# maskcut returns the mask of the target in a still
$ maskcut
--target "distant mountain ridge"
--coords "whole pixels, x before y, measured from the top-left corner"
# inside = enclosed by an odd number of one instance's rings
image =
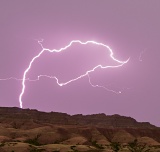
[[[108,116],[102,113],[103,114],[81,115],[83,114],[72,115],[72,116],[65,113],[53,112],[42,112],[35,110],[26,109],[22,109],[15,107],[0,107],[0,152],[9,152],[7,151],[23,152],[21,151],[28,152],[35,151],[39,149],[44,150],[47,152],[53,152],[53,150],[57,152],[65,152],[69,151],[73,152],[75,151],[74,147],[79,152],[83,151],[84,152],[108,152],[108,150],[112,151],[110,145],[112,143],[117,142],[124,146],[123,147],[125,150],[127,144],[134,141],[136,139],[139,143],[143,143],[151,147],[155,152],[159,152],[160,148],[160,128],[157,127],[147,122],[138,122],[134,119],[130,117],[121,116],[116,114],[114,115]]]
[[[6,107],[0,107],[0,122],[3,122],[3,118],[5,118],[5,121],[12,121],[15,119],[22,119],[21,121],[25,120],[26,119],[31,119],[37,123],[41,123],[39,124],[46,123],[54,124],[69,125],[91,125],[99,127],[118,128],[148,128],[153,129],[158,128],[148,122],[138,122],[134,119],[130,117],[123,116],[117,115],[119,114],[111,115],[107,115],[103,113],[99,114],[83,115],[82,114],[70,115],[65,113],[53,112],[43,112],[33,109],[21,109],[17,107],[10,107],[12,108]]]

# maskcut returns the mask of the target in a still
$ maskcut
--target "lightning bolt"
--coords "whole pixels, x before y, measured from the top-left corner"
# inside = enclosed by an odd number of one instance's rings
[[[0,81],[4,81],[13,80],[22,81],[23,79],[12,77],[8,78],[1,78]],[[26,80],[30,80],[28,77]]]
[[[139,59],[140,62],[144,61],[142,60],[142,56],[147,50],[148,49],[144,49],[144,50],[140,52]]]
[[[55,79],[57,84],[60,86],[64,86],[70,83],[78,80],[86,76],[88,76],[89,82],[92,87],[97,87],[105,89],[105,90],[113,92],[117,94],[121,93],[123,91],[116,91],[109,89],[108,88],[103,86],[97,85],[92,84],[91,79],[89,74],[93,72],[98,68],[104,69],[109,68],[117,68],[122,66],[128,62],[130,58],[129,58],[125,61],[121,61],[115,58],[112,49],[110,47],[102,43],[99,43],[95,41],[89,41],[83,42],[79,40],[73,40],[67,45],[66,46],[59,49],[55,49],[51,50],[47,48],[44,48],[42,44],[43,40],[42,41],[38,41],[38,42],[42,48],[42,49],[37,55],[33,57],[28,66],[24,72],[23,74],[23,78],[21,79],[16,78],[12,77],[4,79],[0,79],[1,80],[9,80],[13,79],[15,80],[22,81],[22,88],[21,92],[19,96],[19,100],[20,108],[23,108],[23,103],[22,98],[25,91],[26,85],[25,87],[25,82],[28,81],[37,81],[41,78],[39,77],[45,77],[53,79]],[[78,43],[82,45],[92,44],[97,45],[104,47],[110,52],[110,56],[112,60],[116,61],[118,64],[119,65],[111,66],[103,66],[100,64],[94,67],[94,68],[87,71],[83,74],[77,77],[66,82],[59,82],[59,80],[56,76],[40,75],[39,75],[37,79],[32,80],[28,78],[26,78],[27,74],[31,68],[34,61],[38,59],[45,51],[52,52],[50,53],[56,52],[58,53],[63,51],[67,49],[72,46],[73,43]]]

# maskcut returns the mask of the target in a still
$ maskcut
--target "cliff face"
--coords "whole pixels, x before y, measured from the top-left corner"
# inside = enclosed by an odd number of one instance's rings
[[[149,145],[160,145],[160,128],[157,127],[147,122],[143,123],[137,122],[134,118],[117,115],[108,116],[104,114],[82,115],[80,114],[71,116],[67,114],[63,113],[53,112],[48,113],[35,110],[26,109],[1,107],[0,110],[0,142],[8,142],[19,141],[20,143],[28,141],[35,141],[41,145],[53,144],[74,145],[88,145],[93,146],[93,141],[101,145],[108,145],[112,142],[119,142],[123,144],[131,142],[136,139]]]

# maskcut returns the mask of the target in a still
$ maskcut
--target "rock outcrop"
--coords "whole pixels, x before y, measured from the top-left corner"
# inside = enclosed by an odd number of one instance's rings
[[[3,151],[7,151],[7,146],[3,143],[9,143],[6,145],[12,145],[14,151],[15,151],[22,146],[25,152],[28,149],[32,149],[37,148],[31,146],[39,146],[47,149],[47,145],[53,149],[62,146],[63,148],[70,149],[73,151],[75,147],[71,146],[80,145],[76,147],[79,149],[91,148],[87,150],[103,149],[107,146],[114,142],[118,142],[122,144],[126,144],[135,140],[136,138],[140,143],[144,143],[150,146],[160,146],[160,128],[157,127],[147,122],[137,122],[134,118],[117,115],[108,116],[104,114],[82,115],[80,114],[72,116],[64,113],[52,112],[48,113],[35,110],[25,109],[21,109],[16,107],[10,108],[5,107],[1,107],[0,110],[0,147]]]

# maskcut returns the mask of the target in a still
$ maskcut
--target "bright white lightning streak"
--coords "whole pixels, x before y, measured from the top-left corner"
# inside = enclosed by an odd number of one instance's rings
[[[38,41],[38,42],[41,46],[42,47],[42,51],[40,53],[33,57],[29,64],[29,65],[25,71],[24,72],[22,82],[22,89],[20,94],[19,97],[20,108],[23,108],[22,101],[22,97],[25,91],[25,81],[27,80],[26,77],[27,74],[31,68],[34,61],[42,55],[45,51],[54,52],[61,52],[65,50],[70,47],[73,43],[79,43],[83,45],[89,44],[93,44],[97,45],[102,46],[108,49],[110,53],[110,57],[115,61],[118,63],[119,63],[119,65],[113,66],[106,66],[98,65],[93,68],[93,69],[86,71],[86,73],[83,73],[85,74],[78,76],[80,77],[75,78],[63,83],[60,83],[57,77],[53,76],[53,78],[52,76],[49,78],[52,78],[56,79],[56,81],[59,86],[63,86],[75,81],[79,79],[88,75],[89,80],[89,84],[90,82],[91,86],[96,87],[102,87],[107,90],[112,91],[102,86],[94,85],[92,84],[90,80],[89,73],[93,72],[96,70],[94,69],[100,68],[104,69],[109,68],[116,68],[122,66],[130,60],[128,59],[125,61],[121,61],[117,59],[113,56],[113,52],[111,48],[108,46],[102,43],[99,43],[95,41],[89,41],[83,42],[79,40],[74,40],[72,41],[68,44],[68,45],[64,47],[59,49],[60,50],[55,49],[51,50],[43,47],[42,43],[41,42],[43,41]],[[39,79],[40,75],[38,78]],[[46,76],[48,77],[50,76]],[[120,91],[119,93],[121,93]]]
[[[125,88],[121,89],[121,91],[117,91],[107,88],[109,87],[101,86],[96,84],[96,85],[91,82],[91,79],[88,73],[88,76],[89,82],[92,87],[97,87],[102,88],[108,91],[118,94],[122,93],[122,89],[123,90],[125,89],[129,89],[130,88]],[[54,76],[44,75],[41,75],[37,76],[37,79],[33,79],[27,78],[25,80],[30,82],[34,82],[39,81],[41,77],[46,77],[52,79],[56,79],[54,80],[58,81],[58,78]],[[22,81],[23,79],[12,77],[8,78],[6,78],[0,79],[0,81],[14,80],[18,81]],[[59,82],[56,83],[61,84]]]

